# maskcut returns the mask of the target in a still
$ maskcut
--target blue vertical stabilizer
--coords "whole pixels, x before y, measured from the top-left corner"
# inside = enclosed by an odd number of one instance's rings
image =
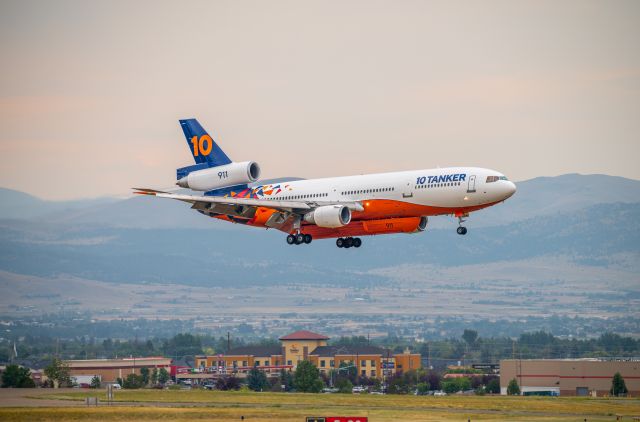
[[[222,150],[208,133],[203,128],[196,119],[184,119],[179,121],[186,138],[189,147],[196,163],[203,167],[214,167],[231,163],[230,159]]]

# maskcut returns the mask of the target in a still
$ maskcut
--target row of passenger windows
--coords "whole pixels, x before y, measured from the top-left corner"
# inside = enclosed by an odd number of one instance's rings
[[[314,193],[316,194],[294,195],[290,195],[282,197],[272,198],[274,197],[266,198],[268,200],[285,200],[306,199],[311,199],[324,197],[328,197],[328,193]]]
[[[357,190],[353,190],[341,192],[341,195],[352,195],[369,193],[388,192],[393,191],[396,189],[392,187],[388,188],[377,188],[371,189]]]
[[[435,188],[441,187],[456,186],[460,186],[462,182],[449,182],[447,183],[438,183],[434,184],[416,185],[415,187],[416,189]]]

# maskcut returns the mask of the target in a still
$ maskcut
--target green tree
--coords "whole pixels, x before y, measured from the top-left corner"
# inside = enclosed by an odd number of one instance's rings
[[[21,367],[17,365],[8,365],[2,375],[2,387],[5,388],[9,387],[20,388],[31,388],[35,387],[35,384],[31,377],[30,369]]]
[[[321,391],[323,387],[323,383],[320,377],[319,370],[309,361],[304,360],[297,365],[294,376],[294,384],[296,391],[301,392],[317,393]]]
[[[387,390],[389,394],[408,394],[410,387],[407,382],[408,378],[403,376],[402,374],[397,373],[387,381],[388,385]]]
[[[467,377],[460,377],[462,378],[457,378],[457,381],[460,391],[466,391],[471,389],[472,387],[471,380]]]
[[[452,394],[460,391],[465,391],[471,389],[471,380],[466,377],[461,377],[459,378],[451,378],[446,380],[442,382],[442,390],[448,394]]]
[[[101,384],[101,381],[99,376],[95,375],[91,380],[91,385],[90,383],[91,388],[97,389],[100,388]]]
[[[156,368],[154,368],[151,374],[150,379],[151,383],[154,385],[158,383],[158,369]]]
[[[421,382],[417,384],[416,388],[416,392],[418,395],[422,395],[427,394],[427,393],[430,389],[429,383],[427,382]]]
[[[507,394],[510,395],[520,395],[521,391],[517,381],[514,377],[509,383],[507,389]]]
[[[216,384],[216,389],[223,391],[238,390],[241,388],[241,384],[240,379],[234,376],[224,376],[226,377],[221,377],[217,379]]]
[[[474,330],[465,329],[462,336],[463,340],[470,346],[474,345],[477,340],[478,336],[478,332]]]
[[[249,388],[254,391],[263,391],[268,389],[270,385],[268,381],[265,373],[257,368],[253,367],[249,372],[247,378],[247,384]]]
[[[123,388],[130,389],[138,389],[144,387],[143,379],[142,376],[135,374],[130,374],[124,379],[124,383]]]
[[[170,375],[166,369],[164,368],[160,368],[160,369],[158,372],[158,382],[161,384],[165,384],[170,379]]]
[[[499,394],[500,392],[500,383],[498,378],[495,378],[490,380],[487,384],[485,388],[485,391],[490,394]]]
[[[54,388],[57,388],[61,386],[70,385],[71,382],[70,377],[70,372],[69,365],[65,362],[55,357],[50,364],[44,369],[44,373],[54,384]]]
[[[145,386],[149,384],[150,376],[150,372],[149,368],[145,367],[142,367],[140,370],[140,377],[141,375],[143,385]]]
[[[185,333],[187,334],[178,334],[168,341],[165,341],[163,346],[164,355],[177,357],[197,355],[202,353],[202,339],[198,336],[194,336],[191,334]]]
[[[339,378],[336,383],[335,386],[338,390],[339,393],[352,393],[353,385],[348,378]]]
[[[290,371],[287,371],[283,369],[280,374],[280,385],[282,390],[287,392],[292,390],[294,385],[293,376]]]
[[[626,395],[628,392],[625,381],[619,372],[616,372],[612,379],[612,385],[610,390],[610,394],[614,396],[619,396]]]

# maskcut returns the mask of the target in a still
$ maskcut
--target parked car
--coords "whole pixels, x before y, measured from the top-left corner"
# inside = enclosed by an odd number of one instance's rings
[[[434,396],[446,396],[447,394],[446,392],[439,390],[433,393]]]
[[[337,388],[330,388],[326,387],[328,388],[323,388],[322,392],[325,393],[336,393],[340,390]]]
[[[203,385],[204,388],[208,390],[214,390],[215,388],[215,384],[213,383],[207,383]]]
[[[352,393],[353,393],[357,394],[367,392],[367,390],[365,387],[361,386],[354,386],[352,389]]]

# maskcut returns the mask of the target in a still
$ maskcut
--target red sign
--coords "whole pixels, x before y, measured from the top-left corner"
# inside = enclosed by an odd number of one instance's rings
[[[326,417],[326,422],[368,422],[368,417],[346,417],[343,416],[339,417]]]

